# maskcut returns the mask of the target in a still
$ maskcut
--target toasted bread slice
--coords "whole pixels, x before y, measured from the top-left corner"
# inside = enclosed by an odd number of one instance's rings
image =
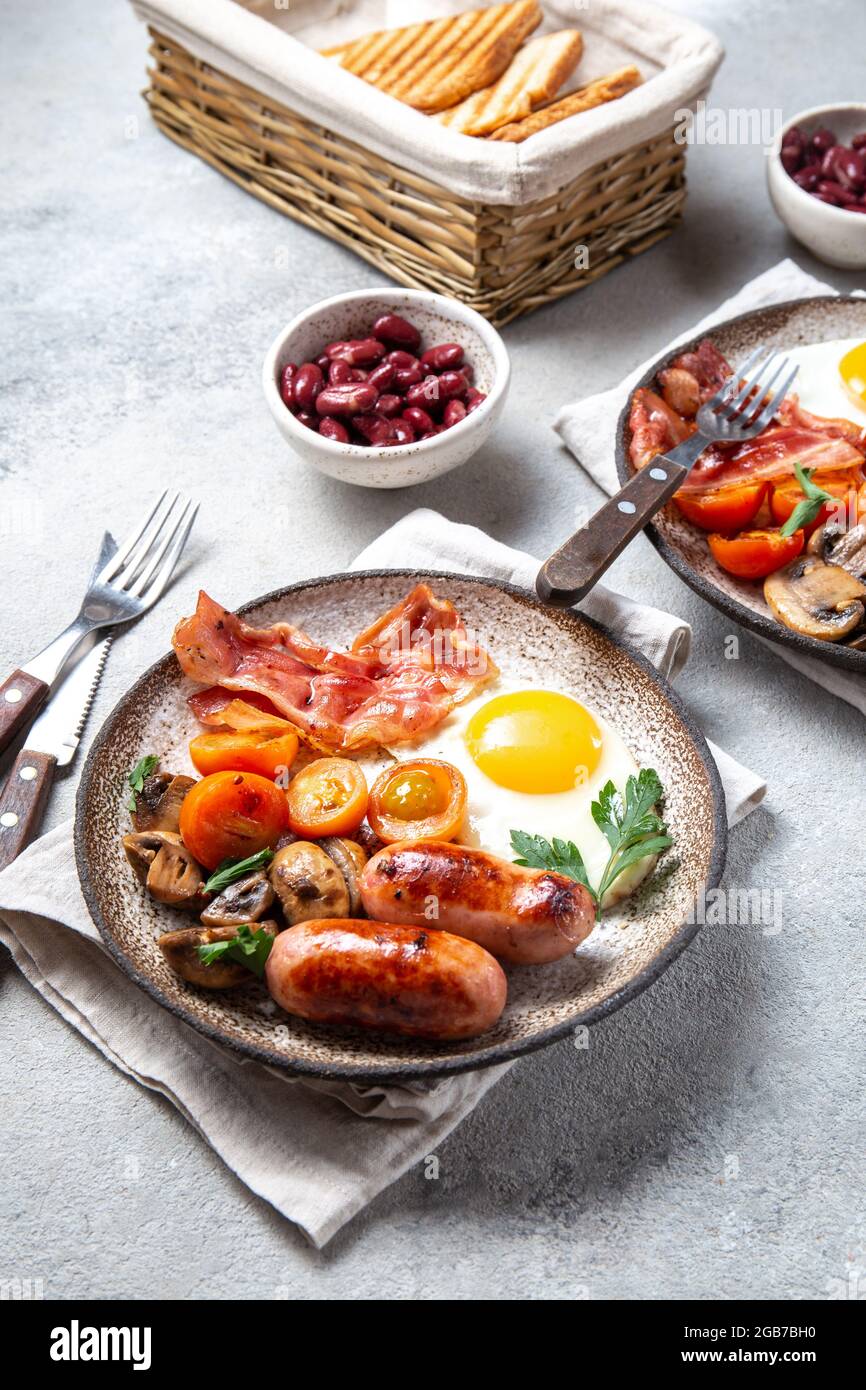
[[[628,66],[601,78],[518,121],[502,126],[487,137],[492,140],[519,142],[571,116],[617,99],[641,84],[641,75],[636,67]]]
[[[468,95],[495,82],[503,73],[523,41],[540,23],[543,15],[536,0],[518,0],[514,3],[504,4],[393,30],[376,31],[336,50],[325,50],[351,72],[421,111],[436,112],[455,105]]]
[[[449,128],[474,136],[486,134],[510,122],[518,121],[552,99],[577,66],[583,50],[583,40],[579,30],[569,29],[534,39],[519,50],[505,72],[496,83],[473,94],[457,105],[436,115],[435,119]]]

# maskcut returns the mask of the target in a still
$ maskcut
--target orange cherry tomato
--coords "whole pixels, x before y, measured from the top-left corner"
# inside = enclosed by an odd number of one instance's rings
[[[273,780],[281,769],[290,767],[297,756],[299,740],[295,732],[262,729],[258,731],[240,732],[229,731],[203,733],[192,740],[189,750],[194,766],[204,777],[225,770],[253,772]]]
[[[682,514],[695,525],[706,530],[716,532],[732,532],[744,529],[756,516],[761,506],[769,486],[766,481],[729,486],[703,495],[676,494],[674,500]]]
[[[289,785],[287,796],[291,829],[297,834],[311,838],[348,835],[357,829],[366,815],[368,799],[368,791],[365,776],[358,764],[350,759],[333,757],[317,759],[297,772]]]
[[[808,537],[838,510],[842,511],[847,509],[850,514],[844,518],[846,527],[854,522],[858,505],[855,486],[846,478],[840,479],[832,475],[822,478],[820,474],[816,474],[813,481],[837,500],[824,504],[813,522],[803,529]],[[784,481],[773,488],[769,501],[772,518],[781,526],[790,518],[799,503],[805,499],[796,477]]]
[[[804,531],[800,528],[789,537],[783,537],[780,531],[772,530],[745,531],[735,536],[727,536],[711,534],[708,538],[709,547],[718,564],[729,573],[744,579],[760,579],[781,568],[799,555],[803,548],[805,540]]]
[[[417,759],[396,764],[382,772],[371,789],[368,817],[371,826],[382,841],[392,843],[405,839],[450,840],[458,834],[465,816],[467,797],[466,783],[460,771],[448,762],[432,759]]]
[[[206,777],[192,787],[182,802],[180,817],[180,832],[185,845],[196,860],[211,871],[226,859],[242,859],[272,847],[289,828],[289,814],[285,793],[279,790],[272,781],[253,773],[230,771],[222,771]]]

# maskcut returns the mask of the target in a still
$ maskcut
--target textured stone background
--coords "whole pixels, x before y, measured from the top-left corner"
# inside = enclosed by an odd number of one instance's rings
[[[616,565],[614,584],[685,616],[695,625],[694,654],[679,689],[710,735],[770,779],[766,805],[732,836],[728,883],[782,894],[783,929],[708,928],[653,990],[592,1032],[586,1053],[565,1043],[522,1061],[441,1149],[438,1182],[414,1170],[319,1254],[236,1180],[170,1106],[122,1077],[47,1008],[1,954],[0,1276],[44,1277],[49,1296],[362,1297],[434,1298],[823,1297],[866,1263],[863,1193],[863,718],[800,678],[743,632],[737,661],[723,658],[730,623],[689,593],[642,539]],[[764,196],[764,156],[758,147],[693,149],[686,225],[673,237],[588,290],[506,329],[515,375],[506,418],[492,444],[463,471],[411,493],[360,492],[304,470],[280,440],[260,397],[259,364],[270,339],[295,311],[320,296],[383,281],[352,254],[274,214],[156,133],[141,102],[146,36],[122,2],[6,0],[3,29],[6,140],[3,355],[7,433],[0,497],[4,575],[0,595],[3,669],[25,659],[67,621],[104,525],[122,532],[158,488],[174,481],[204,500],[188,563],[169,600],[116,643],[95,709],[90,735],[134,676],[165,649],[173,616],[188,609],[202,580],[228,605],[299,578],[340,569],[380,530],[418,503],[484,527],[508,542],[546,554],[596,494],[547,427],[561,401],[605,387],[750,277],[788,253],[844,291],[863,279],[824,269],[788,240]],[[729,54],[713,93],[715,105],[797,109],[838,98],[861,99],[866,16],[858,0],[680,3],[722,36]],[[70,813],[75,773],[56,789],[49,823]]]

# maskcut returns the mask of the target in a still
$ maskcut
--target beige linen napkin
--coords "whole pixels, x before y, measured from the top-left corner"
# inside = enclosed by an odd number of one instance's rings
[[[553,425],[582,467],[607,494],[615,493],[619,487],[612,445],[619,416],[630,394],[651,363],[646,361],[615,388],[563,407]],[[725,301],[692,328],[678,336],[664,351],[672,351],[678,343],[687,341],[727,319],[760,307],[793,299],[836,293],[835,289],[802,270],[793,260],[785,259],[748,283],[734,296]],[[758,638],[781,658],[817,684],[866,713],[866,680],[855,674],[831,667],[813,658],[803,656],[786,647]]]
[[[171,1100],[244,1183],[299,1226],[318,1248],[394,1180],[435,1149],[508,1068],[509,1063],[430,1084],[366,1087],[294,1079],[214,1044],[155,1003],[118,969],[105,951],[82,898],[74,860],[71,821],[36,842],[0,876],[0,937],[27,979],[58,1012],[125,1073]],[[433,512],[420,510],[403,519],[359,556],[354,568],[429,568],[483,574],[531,587],[539,563],[467,526],[450,523]],[[680,620],[598,587],[585,606],[587,612],[644,653],[669,678],[681,669],[689,650],[690,628]],[[732,825],[760,802],[766,789],[760,779],[715,748]]]

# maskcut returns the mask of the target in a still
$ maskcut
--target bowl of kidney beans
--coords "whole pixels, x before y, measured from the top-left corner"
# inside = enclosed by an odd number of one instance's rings
[[[794,236],[827,263],[847,269],[866,268],[866,102],[814,108],[801,114],[778,133],[768,163],[768,187],[775,210]]]
[[[264,393],[281,434],[299,455],[330,476],[359,485],[388,488],[405,486],[435,478],[467,461],[486,440],[504,405],[510,374],[509,359],[500,335],[481,315],[459,302],[430,292],[407,290],[358,291],[321,301],[295,318],[272,344],[263,367]]]

